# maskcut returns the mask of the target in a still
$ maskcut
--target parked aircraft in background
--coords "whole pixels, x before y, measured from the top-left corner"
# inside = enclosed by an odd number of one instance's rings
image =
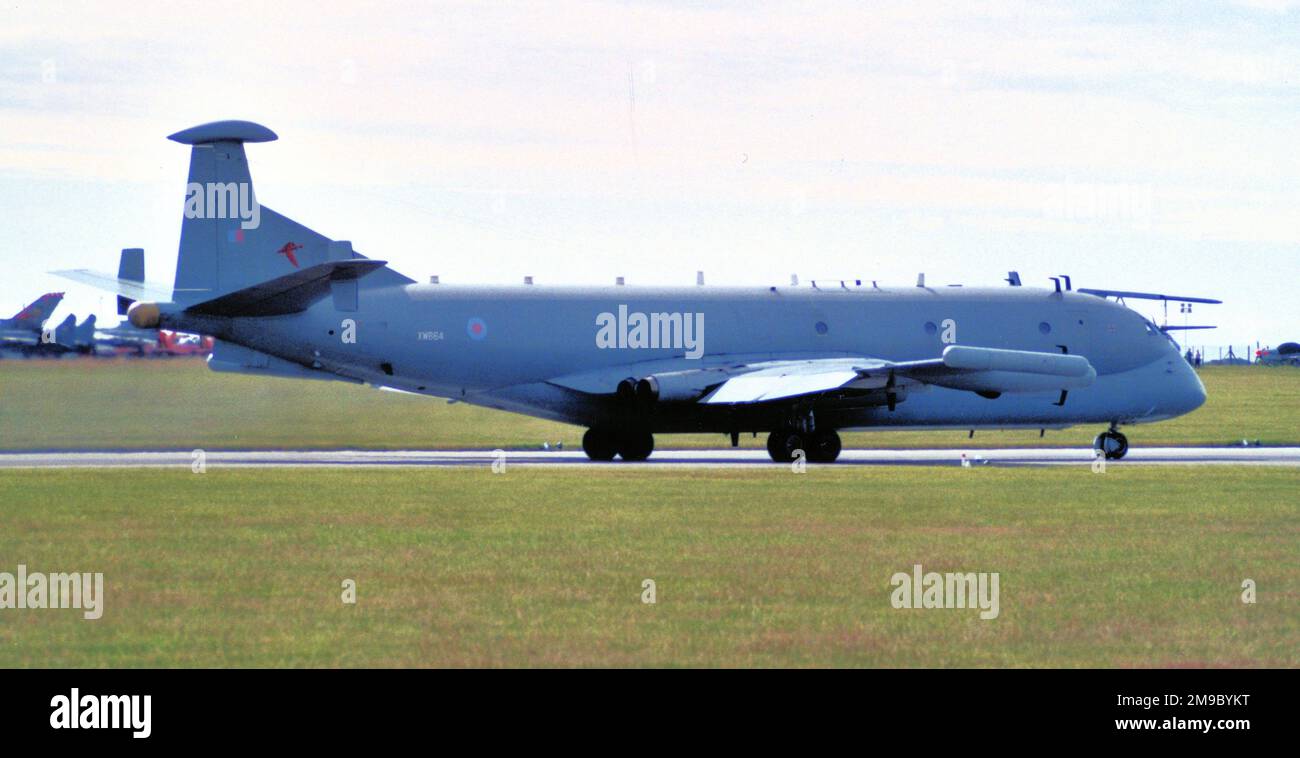
[[[128,324],[104,329],[96,328],[96,315],[92,315],[80,324],[73,326],[75,316],[71,316],[59,327],[54,330],[54,341],[61,350],[100,356],[109,356],[126,354],[140,356],[204,356],[211,352],[213,340],[208,337],[156,329],[141,329]]]
[[[97,352],[104,353],[146,355],[162,347],[160,330],[154,329],[140,329],[124,321],[116,326],[97,329],[95,335]]]
[[[0,320],[0,348],[22,348],[35,346],[41,342],[46,321],[62,301],[64,293],[46,293],[34,302],[24,307],[12,317]],[[46,342],[50,341],[50,335],[46,335]]]
[[[1277,348],[1257,351],[1257,362],[1267,365],[1283,365],[1300,366],[1300,343],[1292,342],[1281,343]]]
[[[56,342],[65,349],[88,355],[109,356],[125,353],[144,355],[154,350],[159,344],[159,331],[155,329],[139,329],[128,324],[101,329],[97,324],[97,318],[93,313],[82,322],[69,329],[61,328],[56,331]]]
[[[80,324],[75,323],[75,315],[70,315],[55,331],[55,343],[65,351],[72,351],[87,354],[94,353],[94,337],[96,317],[92,314]]]
[[[187,187],[206,188],[187,197],[174,284],[168,288],[144,284],[142,262],[124,252],[118,277],[81,270],[57,273],[119,294],[134,326],[215,335],[212,370],[362,382],[587,426],[583,447],[594,460],[643,460],[652,453],[655,433],[703,432],[767,434],[773,460],[834,461],[840,450],[839,429],[945,429],[1062,428],[1077,424],[1107,424],[1095,442],[1098,452],[1112,459],[1124,456],[1128,443],[1118,426],[1167,419],[1190,412],[1204,403],[1204,387],[1164,330],[1103,294],[1143,295],[1117,291],[1073,292],[1067,277],[1048,290],[1021,286],[980,288],[917,286],[889,289],[851,279],[834,287],[491,287],[421,284],[262,205],[256,225],[229,210],[241,205],[222,193],[253,194],[244,144],[276,140],[271,130],[246,121],[221,121],[187,129],[169,138],[192,147]],[[194,203],[205,192],[221,203]]]

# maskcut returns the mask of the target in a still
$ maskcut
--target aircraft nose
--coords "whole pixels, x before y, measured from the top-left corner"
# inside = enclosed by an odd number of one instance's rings
[[[1171,416],[1183,415],[1200,407],[1206,401],[1206,392],[1203,384],[1192,366],[1180,357],[1172,365],[1167,397],[1165,403]]]

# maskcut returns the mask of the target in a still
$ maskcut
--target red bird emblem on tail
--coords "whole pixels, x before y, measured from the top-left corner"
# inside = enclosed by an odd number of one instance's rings
[[[283,247],[276,251],[279,254],[284,255],[295,268],[299,268],[299,264],[294,253],[297,250],[302,249],[302,246],[292,242],[287,242]]]

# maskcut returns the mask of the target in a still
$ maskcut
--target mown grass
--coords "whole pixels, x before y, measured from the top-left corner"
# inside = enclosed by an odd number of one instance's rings
[[[0,361],[0,450],[49,449],[326,449],[537,448],[544,442],[579,446],[583,429],[506,413],[340,383],[297,381],[213,373],[199,360],[147,361]],[[1300,443],[1300,370],[1245,367],[1205,367],[1200,372],[1209,394],[1206,406],[1180,419],[1132,428],[1129,439],[1137,446],[1239,444],[1242,439],[1270,444]],[[1041,441],[1036,431],[981,432],[971,441],[963,431],[857,433],[845,435],[845,447],[921,447],[1088,446],[1100,427],[1088,426],[1048,434]],[[657,441],[659,448],[725,446],[722,435],[663,435]],[[745,447],[763,447],[764,438],[741,438]]]
[[[488,468],[382,469],[208,469],[0,471],[0,571],[101,571],[106,577],[104,618],[90,622],[71,610],[0,610],[0,667],[109,666],[1300,666],[1300,469],[1112,466],[1097,476],[1087,466],[1034,469],[811,468],[802,476],[778,466],[738,470],[510,469],[496,476]],[[987,571],[1000,573],[1000,616],[985,622],[972,610],[902,610],[891,607],[889,577],[918,563],[928,571]],[[357,604],[341,603],[342,580],[357,581]],[[643,579],[657,582],[657,603],[641,603]],[[1241,603],[1244,579],[1257,582],[1258,603]]]

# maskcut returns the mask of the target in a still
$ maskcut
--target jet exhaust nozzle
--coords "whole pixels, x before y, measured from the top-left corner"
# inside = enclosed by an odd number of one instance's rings
[[[724,373],[714,369],[704,369],[675,372],[668,372],[647,376],[639,380],[635,386],[635,395],[638,402],[649,405],[658,402],[694,402],[727,378]]]
[[[622,402],[631,402],[636,396],[636,389],[637,383],[634,378],[629,377],[620,381],[616,389],[616,396]]]
[[[640,380],[636,383],[635,394],[638,401],[645,404],[649,404],[658,400],[660,396],[660,389],[658,380],[653,375]]]

